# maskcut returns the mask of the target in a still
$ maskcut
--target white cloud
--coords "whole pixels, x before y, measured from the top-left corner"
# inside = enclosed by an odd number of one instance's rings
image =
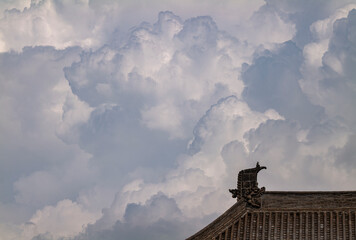
[[[336,13],[329,18],[322,20],[312,26],[315,32],[321,36],[315,41],[304,48],[305,61],[302,69],[303,77],[300,81],[303,90],[312,101],[324,107],[327,113],[334,118],[341,118],[347,125],[351,127],[355,121],[355,113],[352,106],[356,95],[354,76],[354,70],[351,66],[355,63],[354,58],[354,51],[351,50],[355,44],[355,28],[353,23],[355,16],[355,9],[351,10],[355,5],[349,5],[344,8],[337,10]],[[313,48],[315,46],[322,46],[320,51],[315,54]],[[311,64],[311,58],[315,58],[312,62],[318,62],[318,64]]]
[[[14,184],[14,189],[16,193],[15,198],[16,202],[32,206],[39,207],[54,203],[61,199],[68,197],[75,198],[83,187],[93,184],[93,180],[89,180],[90,178],[95,177],[95,173],[88,165],[87,156],[83,154],[83,156],[79,156],[78,159],[72,159],[69,164],[63,164],[63,166],[47,170],[42,170],[36,171],[25,177],[19,178]]]
[[[160,193],[153,196],[142,205],[134,204],[129,204],[125,210],[124,219],[115,223],[112,228],[106,229],[101,231],[97,229],[97,225],[89,225],[85,233],[81,234],[74,238],[79,240],[98,239],[108,240],[115,239],[146,239],[150,240],[165,239],[181,239],[185,238],[187,233],[193,233],[195,229],[203,226],[209,219],[192,219],[184,218],[173,198],[169,198],[161,193]]]
[[[356,7],[356,4],[349,4],[342,8],[337,9],[332,15],[325,19],[319,20],[313,23],[310,27],[310,29],[315,39],[320,41],[324,39],[330,39],[333,33],[333,26],[336,20],[347,17],[349,12],[350,11],[354,8]]]
[[[355,15],[354,5],[342,6],[348,2],[270,1],[188,1],[151,1],[149,6],[145,1],[44,1],[2,3],[0,9],[15,7],[19,9],[5,12],[0,22],[1,51],[18,50],[0,54],[0,106],[3,112],[0,119],[1,141],[0,175],[6,180],[0,183],[0,210],[6,209],[0,219],[0,233],[10,239],[57,239],[65,236],[75,239],[143,239],[165,239],[173,234],[178,240],[202,227],[234,202],[226,189],[234,187],[237,170],[250,167],[258,160],[269,168],[260,175],[260,183],[270,189],[350,189],[355,175],[353,156],[355,147],[354,75]],[[22,47],[48,44],[53,47]]]
[[[61,113],[62,117],[62,121],[58,125],[56,132],[60,138],[66,142],[71,143],[75,143],[79,141],[79,129],[77,129],[81,124],[86,122],[89,118],[92,110],[86,103],[79,100],[77,96],[72,94],[69,89],[65,102],[61,105],[55,108],[57,110]],[[64,86],[67,88],[68,86]]]
[[[116,1],[69,1],[44,0],[40,1],[13,1],[15,2],[3,1],[0,5],[0,10],[2,13],[0,21],[0,52],[11,50],[21,51],[24,46],[30,46],[49,45],[61,49],[71,46],[80,46],[86,48],[96,48],[101,46],[108,41],[120,41],[121,37],[110,39],[111,33],[115,32],[120,34],[125,32],[133,26],[138,24],[143,21],[153,21],[157,13],[163,10],[173,10],[187,18],[199,15],[215,15],[226,28],[230,28],[233,22],[247,19],[257,8],[263,4],[263,0],[251,2],[247,1],[240,1],[236,3],[233,1],[226,1],[223,5],[216,0],[206,1],[198,1],[193,3],[190,1],[177,2],[172,0],[163,2],[161,1],[150,1],[150,4],[140,0],[114,2]],[[235,6],[235,11],[232,7],[226,12],[226,5]],[[216,9],[211,9],[211,4],[215,5]],[[220,14],[223,10],[225,14]],[[237,10],[240,14],[235,14]]]
[[[158,22],[153,25],[146,24],[134,29],[129,37],[130,41],[121,48],[107,46],[91,54],[88,53],[82,56],[81,61],[66,69],[66,75],[74,92],[84,101],[88,102],[93,107],[106,103],[114,103],[125,109],[129,108],[138,109],[142,115],[142,123],[150,128],[166,131],[173,137],[185,138],[190,135],[192,125],[210,105],[220,98],[232,94],[239,96],[244,86],[238,76],[238,71],[242,63],[249,60],[251,53],[248,45],[241,43],[236,39],[218,30],[214,21],[208,17],[201,17],[190,19],[183,23],[178,17],[169,12],[160,13]],[[135,102],[127,103],[127,98],[136,98]],[[103,86],[111,91],[108,95],[103,90]]]
[[[231,142],[244,142],[243,135],[249,131],[256,128],[262,123],[270,119],[282,119],[274,110],[267,111],[266,114],[255,112],[250,110],[246,103],[239,100],[234,96],[219,100],[217,104],[212,106],[202,118],[197,125],[194,132],[195,136],[190,147],[195,154],[191,155],[181,155],[178,168],[167,173],[163,181],[156,184],[142,181],[143,180],[135,180],[124,187],[122,191],[117,194],[115,199],[111,208],[106,210],[102,220],[97,223],[97,228],[103,228],[102,223],[105,222],[106,226],[114,224],[117,219],[123,219],[126,206],[130,203],[142,204],[154,195],[160,192],[172,198],[174,198],[180,210],[187,217],[203,217],[210,214],[214,214],[217,210],[222,211],[228,206],[224,204],[216,206],[216,202],[224,198],[228,195],[226,188],[228,178],[235,168],[228,168],[221,154],[225,145]],[[240,159],[239,162],[234,163],[234,167],[248,166],[246,160]],[[243,146],[242,151],[247,151],[247,146]]]
[[[254,159],[259,159],[265,165],[269,166],[268,173],[261,175],[260,182],[264,182],[264,185],[270,186],[269,190],[326,190],[335,189],[344,190],[351,189],[354,181],[354,169],[346,169],[340,165],[336,157],[336,153],[344,148],[348,140],[349,136],[347,129],[341,127],[336,123],[331,122],[317,125],[311,128],[303,141],[298,140],[298,134],[302,129],[295,123],[280,121],[269,121],[256,130],[251,132],[246,136],[252,149],[251,156]]]
[[[55,239],[59,237],[72,237],[76,235],[84,230],[87,224],[93,223],[99,216],[86,210],[79,204],[66,199],[57,203],[56,206],[47,206],[42,209],[37,211],[28,222],[23,225],[24,230],[21,239],[29,239],[40,234],[47,234]]]
[[[273,7],[268,5],[264,5],[264,6],[254,13],[250,19],[246,22],[240,24],[242,25],[237,27],[237,33],[239,37],[243,40],[247,41],[251,44],[254,44],[255,46],[262,45],[266,48],[273,48],[275,44],[282,43],[286,41],[290,40],[295,36],[296,32],[296,26],[292,21],[288,19],[287,14],[284,13]]]
[[[153,129],[161,129],[165,131],[174,132],[174,136],[179,137],[184,137],[184,135],[179,135],[183,133],[180,131],[182,128],[182,118],[178,111],[168,103],[164,103],[157,106],[155,106],[145,111],[145,109],[142,113],[143,124]]]
[[[75,198],[84,185],[91,183],[87,179],[94,175],[87,165],[89,154],[85,153],[76,145],[67,145],[56,136],[56,128],[63,123],[62,116],[63,112],[62,108],[68,98],[74,97],[64,77],[63,67],[78,57],[79,48],[74,48],[58,51],[50,47],[37,47],[35,48],[25,48],[22,53],[9,52],[1,54],[1,90],[0,105],[6,114],[2,114],[0,124],[2,134],[1,140],[1,175],[4,180],[1,185],[1,205],[13,213],[9,214],[5,211],[1,211],[4,217],[0,219],[1,229],[14,229],[11,234],[16,234],[20,232],[19,223],[26,222],[37,209],[65,198]]]
[[[0,22],[0,27],[2,47],[1,51],[6,51],[11,49],[19,51],[25,46],[29,46],[50,45],[62,49],[69,46],[79,45],[85,47],[89,47],[96,46],[100,40],[100,32],[95,39],[91,35],[97,32],[95,30],[102,20],[98,19],[94,20],[94,14],[85,2],[75,1],[77,2],[71,2],[47,1],[32,2],[30,7],[27,7],[22,10],[13,9],[6,12]],[[71,21],[73,17],[73,12],[77,16]]]
[[[3,193],[2,198],[13,196],[12,185],[18,178],[26,176],[35,171],[51,168],[51,166],[68,162],[73,157],[83,154],[77,147],[67,145],[57,138],[55,134],[55,129],[61,120],[61,108],[70,89],[68,87],[65,89],[57,88],[62,84],[67,84],[63,75],[62,69],[67,63],[72,61],[77,57],[78,49],[68,49],[64,51],[56,51],[52,48],[46,47],[40,47],[36,48],[26,48],[23,53],[19,54],[13,53],[5,53],[1,55],[1,92],[0,105],[6,114],[2,114],[0,127],[2,133],[1,142],[2,162],[1,160],[2,170],[1,175],[6,179],[1,186]]]

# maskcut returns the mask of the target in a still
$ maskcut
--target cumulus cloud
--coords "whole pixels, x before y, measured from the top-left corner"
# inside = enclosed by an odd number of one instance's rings
[[[95,214],[91,213],[86,210],[80,205],[67,199],[57,202],[56,206],[47,206],[40,210],[38,210],[24,226],[25,230],[24,231],[23,239],[30,239],[35,236],[43,234],[55,239],[59,237],[70,237],[76,235],[82,231],[88,223],[92,223],[97,217]]]
[[[236,30],[240,40],[241,39],[247,41],[251,44],[257,46],[262,45],[266,48],[273,48],[277,44],[293,39],[296,33],[296,28],[295,23],[288,18],[288,14],[283,11],[268,4],[266,4],[253,14],[250,19],[242,24],[237,26]]]
[[[195,227],[201,227],[203,221],[199,219],[188,219],[183,216],[174,200],[160,193],[153,196],[142,205],[134,204],[129,204],[126,208],[123,220],[122,221],[118,221],[110,228],[104,230],[98,231],[95,225],[89,225],[85,232],[74,238],[73,240],[102,239],[104,240],[119,239],[181,239],[185,238],[187,232],[194,232]]]
[[[272,1],[224,1],[183,1],[180,6],[172,1],[152,1],[150,9],[142,1],[44,1],[1,3],[0,8],[5,10],[0,21],[0,94],[0,107],[4,112],[0,119],[1,138],[0,185],[0,233],[7,239],[76,239],[183,239],[201,228],[234,203],[226,189],[234,187],[237,170],[253,166],[258,160],[269,169],[260,174],[260,182],[270,190],[350,190],[355,179],[355,111],[353,105],[355,99],[355,5],[350,1],[308,2]]]
[[[239,96],[243,88],[242,82],[238,77],[238,70],[243,62],[248,61],[251,52],[248,45],[240,42],[236,39],[218,30],[215,22],[209,17],[201,17],[189,19],[185,22],[170,12],[162,12],[154,25],[145,24],[133,29],[125,46],[121,48],[106,46],[96,52],[83,54],[79,62],[66,69],[66,75],[74,93],[78,95],[80,99],[87,102],[93,107],[103,104],[116,104],[124,111],[131,111],[135,114],[139,114],[143,125],[151,129],[162,130],[169,133],[172,138],[185,138],[189,135],[194,122],[203,114],[206,109],[220,98],[232,94]]]
[[[180,155],[179,164],[177,168],[165,174],[164,179],[157,183],[150,182],[143,179],[138,179],[131,182],[124,186],[120,192],[116,194],[115,199],[110,208],[105,209],[103,216],[92,226],[92,230],[102,231],[108,227],[114,226],[117,219],[124,222],[127,217],[128,206],[132,203],[136,206],[146,203],[157,194],[163,194],[175,200],[175,204],[179,210],[181,217],[179,217],[187,220],[198,217],[202,219],[215,214],[218,207],[221,212],[232,202],[222,200],[226,198],[227,192],[225,187],[229,184],[230,180],[229,176],[234,175],[235,169],[249,166],[247,158],[239,162],[233,161],[225,149],[227,145],[236,144],[240,143],[241,156],[248,153],[248,149],[244,142],[243,135],[249,131],[256,128],[262,123],[270,119],[282,119],[275,111],[270,110],[265,113],[260,113],[250,110],[246,103],[239,100],[234,96],[219,100],[217,104],[212,106],[202,118],[194,129],[195,136],[191,144],[192,155]],[[140,222],[145,223],[145,219],[134,214],[130,219]],[[159,217],[166,220],[175,215],[171,213]],[[152,207],[155,214],[159,214],[161,212]],[[221,202],[218,206],[215,202]],[[157,218],[152,216],[149,219]]]
[[[258,129],[251,131],[245,136],[248,140],[252,158],[264,160],[269,163],[276,173],[272,175],[296,179],[300,177],[300,181],[313,182],[311,189],[336,188],[351,189],[350,182],[354,182],[354,170],[342,167],[345,163],[350,164],[353,158],[349,155],[349,145],[354,144],[353,140],[354,130],[353,123],[355,114],[350,104],[355,98],[355,93],[352,84],[354,77],[346,74],[344,68],[352,63],[351,57],[354,52],[342,50],[346,47],[350,49],[353,45],[351,36],[352,32],[353,5],[348,5],[338,10],[328,18],[317,21],[310,26],[310,30],[314,34],[315,40],[304,47],[302,56],[300,48],[290,42],[282,45],[278,48],[259,55],[242,75],[246,85],[243,94],[244,98],[253,109],[260,111],[272,105],[275,110],[285,117],[286,121],[269,121],[261,125]],[[274,186],[279,186],[279,190],[291,188],[300,189],[300,187],[289,184],[285,186],[278,184],[278,179],[263,177],[266,182],[272,181]],[[303,172],[299,177],[291,172]],[[340,59],[345,59],[341,64]],[[283,182],[291,182],[291,179]],[[320,174],[315,174],[318,170]]]
[[[1,51],[6,51],[11,49],[19,51],[25,46],[30,45],[50,45],[62,49],[69,46],[79,45],[86,47],[95,46],[100,40],[100,35],[95,30],[102,20],[98,19],[94,20],[94,14],[85,1],[78,1],[74,4],[67,1],[63,2],[57,1],[31,1],[31,5],[19,10],[15,8],[10,10],[6,10],[3,17],[0,21],[1,43]],[[97,38],[90,37],[93,33],[97,33]]]
[[[250,106],[258,111],[264,111],[271,107],[288,119],[292,119],[299,122],[303,126],[309,126],[321,120],[323,116],[323,108],[313,105],[302,91],[298,82],[301,77],[299,69],[302,61],[302,54],[299,48],[293,42],[285,42],[272,52],[268,51],[255,58],[253,63],[247,70],[243,72],[243,79],[245,83],[245,88],[243,93],[243,97]]]
[[[66,163],[70,164],[71,160],[82,157],[86,154],[74,146],[68,146],[58,139],[54,133],[57,124],[61,122],[62,106],[65,101],[67,94],[71,94],[70,89],[63,75],[62,68],[69,62],[73,61],[77,56],[79,49],[69,49],[62,51],[57,51],[50,47],[40,47],[36,48],[26,48],[23,53],[19,54],[13,52],[1,54],[1,98],[0,103],[1,107],[6,113],[1,118],[1,150],[3,158],[1,162],[2,166],[1,174],[4,178],[1,187],[1,199],[6,202],[11,201],[14,196],[13,193],[12,184],[20,178],[28,175],[35,171],[46,169]],[[38,196],[35,198],[42,198]]]
[[[352,108],[355,98],[355,79],[354,74],[355,72],[353,67],[355,63],[354,57],[355,53],[353,50],[355,43],[355,27],[354,25],[356,13],[355,8],[348,13],[347,17],[342,17],[334,22],[332,30],[332,33],[329,38],[329,45],[322,57],[322,66],[317,66],[313,69],[306,69],[303,84],[307,81],[317,87],[320,93],[319,95],[312,98],[317,102],[322,105],[331,116],[342,118],[350,126],[355,123],[355,113]],[[315,79],[311,80],[312,75]]]
[[[354,180],[355,173],[354,169],[346,169],[340,166],[336,155],[340,150],[344,148],[348,140],[348,130],[335,123],[331,123],[317,124],[306,132],[294,122],[286,121],[269,121],[261,125],[256,131],[252,131],[246,136],[249,140],[250,146],[255,151],[251,152],[251,158],[261,160],[270,166],[270,174],[263,176],[262,181],[274,189],[295,190],[325,190],[332,189],[345,190],[352,189]]]
[[[63,67],[76,59],[80,50],[79,48],[70,48],[62,51],[58,51],[51,47],[27,47],[20,53],[10,52],[1,54],[1,91],[0,104],[5,113],[1,118],[1,166],[1,200],[2,217],[0,223],[2,229],[7,229],[1,232],[5,239],[19,239],[18,234],[21,230],[20,223],[28,220],[36,209],[40,209],[50,204],[54,204],[65,198],[76,198],[78,191],[88,184],[88,177],[93,176],[93,172],[87,164],[90,155],[81,150],[78,146],[65,144],[56,136],[56,127],[62,123],[63,106],[67,98],[75,98],[72,93],[63,73]]]
[[[149,4],[142,0],[114,2],[116,1],[86,1],[88,0],[71,1],[45,0],[29,1],[3,1],[0,4],[0,52],[11,50],[21,51],[24,46],[32,45],[30,46],[49,45],[61,49],[71,46],[80,46],[86,48],[97,48],[108,42],[121,42],[122,36],[112,37],[111,33],[115,32],[119,34],[122,34],[132,27],[144,21],[154,21],[157,13],[169,9],[174,9],[186,18],[198,15],[209,15],[216,16],[225,27],[230,29],[233,21],[248,19],[251,14],[263,4],[263,0],[251,2],[245,1],[239,1],[239,3],[229,0],[222,4],[218,1],[214,0],[208,1],[199,1],[192,3],[189,0],[177,2],[172,0],[166,1],[151,1]],[[214,5],[214,10],[210,7]],[[229,9],[225,6],[231,6]]]

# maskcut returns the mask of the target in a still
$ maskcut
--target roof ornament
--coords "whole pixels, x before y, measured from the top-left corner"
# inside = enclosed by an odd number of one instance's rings
[[[229,189],[229,192],[232,193],[232,197],[237,199],[237,201],[242,200],[244,200],[248,205],[249,206],[255,208],[260,208],[261,206],[261,197],[265,191],[265,187],[259,188],[258,187],[257,176],[258,172],[262,170],[263,169],[267,169],[267,168],[263,166],[261,167],[257,161],[255,168],[246,169],[239,172],[237,180],[237,189]]]

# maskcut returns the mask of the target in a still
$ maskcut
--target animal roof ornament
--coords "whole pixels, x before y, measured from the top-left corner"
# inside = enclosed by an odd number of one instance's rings
[[[246,201],[247,205],[254,208],[259,208],[261,207],[261,203],[260,199],[262,195],[265,191],[265,187],[259,188],[258,187],[257,176],[258,172],[262,170],[267,168],[263,166],[261,167],[257,161],[255,168],[246,169],[239,172],[237,180],[237,189],[229,189],[229,192],[232,193],[232,197],[237,199],[237,201],[242,200]]]

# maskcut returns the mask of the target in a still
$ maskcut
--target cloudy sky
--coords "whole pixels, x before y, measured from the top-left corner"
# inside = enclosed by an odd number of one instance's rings
[[[210,222],[235,202],[227,189],[236,187],[236,177],[239,170],[254,166],[257,160],[268,168],[259,175],[259,184],[269,190],[356,190],[356,0],[287,0],[180,0],[119,0],[0,0],[0,240],[131,240],[136,239],[159,240],[185,239]]]

